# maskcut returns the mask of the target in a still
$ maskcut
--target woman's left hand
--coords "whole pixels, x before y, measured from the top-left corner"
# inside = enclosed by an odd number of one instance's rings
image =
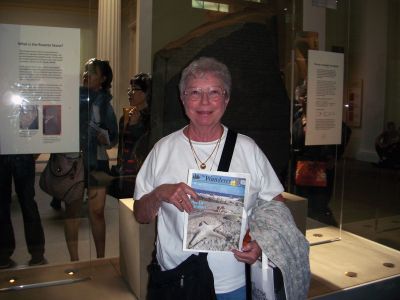
[[[242,251],[241,251],[234,249],[231,251],[233,252],[235,257],[238,261],[250,264],[252,264],[257,261],[257,259],[261,256],[262,252],[261,248],[259,246],[256,241],[251,241],[246,245],[242,247]]]

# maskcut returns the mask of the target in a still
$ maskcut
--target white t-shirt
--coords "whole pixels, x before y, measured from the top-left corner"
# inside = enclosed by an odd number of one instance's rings
[[[161,184],[187,182],[188,169],[198,169],[188,140],[181,129],[163,138],[157,142],[147,157],[137,176],[134,195],[134,199],[139,199],[144,195],[152,191]],[[283,192],[283,188],[265,155],[252,139],[244,135],[238,134],[231,162],[229,172],[250,173],[250,191],[249,200],[245,204],[245,209],[249,215],[258,198],[268,201]],[[158,213],[157,259],[163,270],[173,269],[193,253],[183,251],[183,237],[184,213],[179,211],[175,206],[163,201]],[[232,253],[224,253],[212,252],[207,255],[209,266],[213,273],[216,293],[227,293],[245,285],[245,279],[244,264],[236,260]],[[204,161],[211,154],[218,140],[210,142],[192,142],[198,156]],[[224,132],[217,153],[210,158],[207,163],[207,170],[217,170],[228,128],[224,127]]]

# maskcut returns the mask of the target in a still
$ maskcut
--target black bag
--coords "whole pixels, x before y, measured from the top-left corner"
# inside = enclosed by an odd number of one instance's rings
[[[111,196],[117,199],[130,198],[134,197],[133,196],[134,190],[135,185],[136,175],[132,175],[128,176],[125,176],[115,177],[112,181],[108,188],[108,189],[107,193]]]
[[[162,271],[155,258],[148,267],[149,276],[149,281],[147,297],[148,300],[183,300],[187,299],[194,300],[212,300],[216,299],[213,275],[208,265],[207,258],[207,254],[201,252],[198,256],[193,254],[176,268],[170,270]]]

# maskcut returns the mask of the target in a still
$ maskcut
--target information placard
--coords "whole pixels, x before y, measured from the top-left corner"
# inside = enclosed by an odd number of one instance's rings
[[[80,30],[75,28],[66,28],[35,26],[0,24],[0,38],[2,42],[0,46],[0,96],[0,154],[48,153],[67,152],[79,152],[79,81],[80,59]]]
[[[308,75],[307,88],[308,94],[306,114],[307,116],[307,128],[306,132],[305,145],[318,145],[341,144],[341,134],[343,107],[343,91],[344,69],[344,57],[343,53],[337,53],[312,50],[308,50]]]

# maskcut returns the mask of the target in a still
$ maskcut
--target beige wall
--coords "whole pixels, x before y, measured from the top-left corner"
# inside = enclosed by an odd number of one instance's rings
[[[351,2],[349,24],[349,82],[359,80],[363,80],[363,95],[362,124],[360,128],[354,128],[349,147],[354,157],[363,161],[377,161],[378,159],[374,146],[375,137],[383,130],[386,94],[387,46],[387,1],[361,0],[355,0]]]
[[[118,118],[122,113],[122,108],[129,105],[128,101],[127,90],[129,86],[129,82],[130,78],[134,76],[135,70],[135,48],[136,43],[135,39],[136,35],[136,0],[122,0],[121,33],[121,47],[120,51],[121,55],[120,62],[120,84],[119,88],[120,90],[119,94],[120,98],[118,102],[121,107],[115,108],[115,112]]]
[[[47,26],[81,28],[81,55],[80,60],[82,65],[87,59],[96,55],[97,9],[97,5],[93,7],[93,3],[98,1],[63,1],[69,5],[60,5],[63,2],[58,2],[59,5],[55,5],[53,1],[39,0],[32,1],[20,0],[9,1],[3,0],[0,3],[0,23],[7,24],[33,25],[40,26]]]
[[[352,135],[345,155],[359,160],[372,162],[378,160],[374,145],[375,138],[382,131],[385,121],[389,118],[399,118],[394,116],[399,113],[394,112],[398,107],[398,97],[390,96],[396,93],[396,85],[398,88],[399,62],[399,51],[391,51],[393,44],[400,45],[397,38],[398,30],[389,30],[388,24],[389,9],[387,0],[380,1],[368,0],[354,0],[350,2],[340,2],[338,10],[329,10],[327,14],[327,51],[331,51],[331,46],[344,46],[346,62],[345,87],[348,87],[350,83],[362,80],[363,84],[362,122],[361,127],[352,128]],[[393,21],[399,16],[398,12],[391,12]]]

